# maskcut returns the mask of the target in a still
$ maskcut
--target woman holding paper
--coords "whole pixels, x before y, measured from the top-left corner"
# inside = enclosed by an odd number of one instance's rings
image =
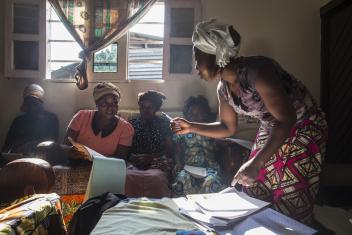
[[[88,147],[96,151],[105,156],[122,158],[126,159],[129,154],[132,143],[132,141],[134,130],[131,124],[122,118],[117,116],[118,106],[121,96],[119,89],[112,83],[103,82],[96,85],[93,92],[93,95],[97,110],[81,110],[76,113],[69,124],[66,136],[66,143],[70,143],[67,138],[70,137],[75,141]]]
[[[216,159],[217,146],[215,140],[211,138],[192,133],[181,135],[175,135],[174,139],[176,143],[175,159],[176,163],[175,170],[177,173],[174,183],[172,185],[174,195],[179,196],[183,196],[188,194],[209,193],[218,192],[223,189],[222,178],[222,174],[220,166]],[[212,113],[207,99],[202,96],[195,97],[191,95],[185,102],[183,110],[184,117],[193,122],[207,122],[215,120],[215,115]]]
[[[324,115],[318,107],[312,96],[302,83],[286,71],[274,60],[263,56],[239,57],[240,35],[231,26],[212,20],[200,23],[196,26],[193,36],[194,52],[196,63],[196,68],[201,78],[207,81],[211,81],[219,77],[220,79],[217,90],[219,102],[220,121],[208,124],[191,122],[181,118],[174,119],[171,126],[176,134],[183,134],[192,132],[215,138],[223,138],[236,134],[237,114],[248,115],[259,119],[261,124],[248,161],[244,163],[234,177],[232,184],[233,186],[237,183],[242,184],[246,193],[259,199],[272,202],[275,209],[294,218],[303,222],[309,222],[312,214],[314,201],[318,188],[322,162],[325,152],[325,146],[327,135],[327,126]]]

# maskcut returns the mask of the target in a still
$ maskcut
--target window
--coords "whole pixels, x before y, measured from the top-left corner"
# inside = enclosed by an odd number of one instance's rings
[[[166,0],[164,1],[158,1],[138,23],[130,29],[127,37],[123,38],[124,41],[118,42],[118,51],[116,55],[118,68],[126,69],[126,71],[118,71],[117,74],[105,74],[104,79],[112,80],[120,79],[133,81],[140,80],[144,81],[149,80],[171,80],[189,78],[194,76],[194,72],[192,45],[191,37],[196,22],[200,21],[200,1],[194,0]],[[101,72],[112,72],[110,71],[94,71],[93,77],[97,79],[103,78]],[[97,63],[95,59],[93,66],[94,69]]]
[[[48,14],[49,15],[48,22],[48,43],[47,47],[48,61],[47,71],[48,75],[47,78],[56,79],[73,79],[75,74],[77,65],[80,63],[79,53],[82,49],[78,43],[74,39],[68,31],[60,20],[55,11],[52,7],[48,7]]]
[[[110,45],[99,51],[95,53],[94,52],[93,72],[99,73],[100,72],[117,72],[118,66],[118,59],[117,61],[118,54],[117,50],[118,44],[114,43]]]
[[[48,40],[47,53],[48,57],[47,72],[47,78],[56,80],[69,79],[73,79],[76,72],[76,68],[81,61],[79,54],[82,49],[78,43],[74,39],[60,20],[55,11],[49,4],[48,7],[48,14],[49,16],[47,20],[48,26]],[[125,69],[120,68],[117,58],[119,54],[124,55],[124,53],[118,53],[119,47],[117,42],[108,46],[93,54],[93,59],[88,64],[88,73],[90,78],[104,80],[116,80],[120,75],[119,70],[123,71]],[[123,61],[122,57],[119,61]]]
[[[88,75],[92,81],[107,80],[113,81],[138,80],[172,80],[192,77],[194,73],[192,46],[191,37],[194,26],[200,19],[200,0],[159,0],[136,25],[129,30],[128,34],[112,44],[93,54],[93,58],[88,63]],[[5,60],[5,77],[21,77],[59,79],[73,79],[76,71],[76,67],[80,62],[79,53],[82,49],[67,30],[47,1],[43,0],[8,0],[6,5],[5,52],[8,59]]]
[[[164,2],[157,2],[140,21],[129,30],[128,51],[128,79],[133,80],[162,80],[163,47],[164,31],[164,17],[165,7]]]

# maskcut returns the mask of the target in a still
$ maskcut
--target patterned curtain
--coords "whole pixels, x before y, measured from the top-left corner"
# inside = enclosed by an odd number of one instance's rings
[[[103,48],[122,37],[127,31],[131,27],[141,19],[148,11],[157,0],[49,0],[50,3],[55,10],[60,19],[64,24],[74,38],[80,45],[83,49],[79,56],[83,61],[78,65],[76,75],[75,73],[76,84],[79,89],[83,90],[88,87],[87,68],[87,62],[92,57],[92,53]]]

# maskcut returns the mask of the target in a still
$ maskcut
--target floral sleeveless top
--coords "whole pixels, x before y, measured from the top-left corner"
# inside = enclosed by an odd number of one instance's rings
[[[251,57],[239,57],[236,61],[235,68],[240,85],[240,96],[238,97],[232,94],[227,81],[223,80],[220,81],[217,88],[218,95],[223,98],[233,107],[236,113],[253,117],[260,120],[262,128],[269,129],[274,125],[274,118],[266,108],[259,94],[255,88],[255,81],[256,73],[262,68],[268,68],[268,65],[272,67],[278,76],[291,100],[296,111],[297,119],[297,123],[305,119],[309,119],[313,114],[321,113],[311,94],[301,82],[287,72],[274,60],[263,56],[253,56]]]

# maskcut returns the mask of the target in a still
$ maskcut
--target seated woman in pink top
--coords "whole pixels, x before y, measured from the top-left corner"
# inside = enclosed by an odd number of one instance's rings
[[[69,136],[74,140],[108,157],[116,157],[126,159],[129,154],[132,143],[134,132],[133,126],[128,122],[120,117],[117,116],[118,106],[121,95],[119,89],[111,83],[103,82],[95,86],[93,94],[97,110],[82,110],[76,113],[69,124],[66,136],[66,143]]]

